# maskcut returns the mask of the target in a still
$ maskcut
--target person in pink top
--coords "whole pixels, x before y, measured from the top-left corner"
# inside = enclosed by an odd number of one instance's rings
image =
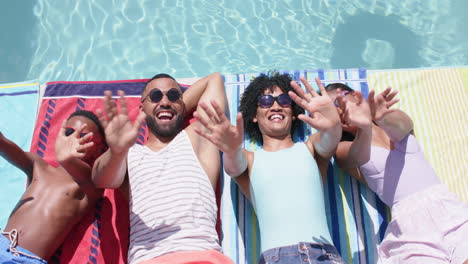
[[[402,111],[390,107],[399,101],[395,97],[398,92],[388,88],[378,95],[371,91],[367,101],[362,94],[341,83],[334,83],[326,86],[326,90],[337,106],[342,121],[343,137],[337,148],[335,159],[340,167],[357,179],[365,183],[391,208],[392,219],[387,228],[384,239],[378,248],[379,258],[378,263],[403,263],[407,264],[420,263],[451,263],[468,264],[468,206],[464,203],[442,183],[426,158],[413,133],[413,123],[410,117]]]

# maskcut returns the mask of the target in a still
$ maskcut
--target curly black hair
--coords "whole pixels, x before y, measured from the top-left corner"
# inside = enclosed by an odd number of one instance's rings
[[[343,91],[347,91],[351,93],[355,92],[354,91],[354,89],[353,89],[347,85],[342,83],[331,83],[325,86],[325,88],[326,92],[331,91],[338,89],[340,89]],[[348,132],[344,131],[343,130],[342,135],[340,141],[353,141],[355,137],[354,135]]]
[[[96,125],[100,134],[101,134],[102,138],[105,139],[105,135],[103,127],[98,118],[93,112],[86,110],[77,110],[74,112],[69,116],[67,120],[69,120],[73,117],[78,116],[82,116],[87,118],[94,122]]]
[[[262,145],[263,141],[262,134],[257,123],[253,122],[257,112],[258,102],[258,97],[264,93],[268,88],[272,93],[277,85],[282,92],[287,94],[290,91],[295,92],[290,83],[293,79],[293,76],[287,73],[281,74],[275,71],[271,71],[265,74],[261,74],[252,80],[250,84],[246,88],[242,95],[239,107],[239,111],[242,113],[244,121],[244,126],[247,136],[256,142]],[[293,117],[296,117],[300,114],[304,114],[304,109],[303,109],[293,101],[292,102]],[[292,121],[291,134],[293,134],[302,125],[302,121],[296,118]]]

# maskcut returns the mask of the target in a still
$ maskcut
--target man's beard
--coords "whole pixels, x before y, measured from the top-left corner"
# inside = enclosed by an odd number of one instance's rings
[[[156,122],[156,117],[147,114],[146,117],[146,123],[150,132],[159,137],[168,138],[172,138],[174,137],[182,130],[184,122],[184,113],[178,115],[175,123],[165,125],[161,125]]]

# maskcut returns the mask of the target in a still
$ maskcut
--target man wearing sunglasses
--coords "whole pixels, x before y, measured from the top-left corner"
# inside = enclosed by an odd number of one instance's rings
[[[196,133],[194,128],[199,126],[199,122],[195,121],[183,129],[183,122],[186,114],[192,112],[200,101],[208,102],[213,101],[224,109],[226,105],[226,98],[222,76],[214,73],[196,82],[182,94],[181,88],[172,76],[165,74],[158,74],[147,83],[141,95],[140,113],[133,124],[129,121],[124,93],[120,90],[120,113],[109,91],[104,94],[105,114],[101,113],[101,121],[105,128],[106,140],[110,148],[96,163],[93,169],[93,180],[100,188],[121,188],[127,193],[130,203],[130,240],[128,256],[128,263],[233,263],[230,259],[222,254],[216,230],[217,208],[214,190],[220,173],[220,153],[216,146]],[[135,144],[142,121],[146,120],[149,133],[145,146]]]
[[[333,245],[327,222],[325,209],[323,187],[329,160],[334,153],[341,136],[340,119],[332,101],[328,96],[319,79],[315,80],[323,95],[318,94],[305,79],[300,79],[309,92],[307,95],[288,74],[271,73],[261,75],[254,79],[245,90],[242,96],[235,127],[226,118],[222,108],[213,103],[214,112],[205,104],[200,105],[204,115],[198,110],[194,115],[203,125],[205,129],[196,131],[215,144],[224,153],[223,157],[224,169],[237,183],[241,190],[251,202],[257,214],[260,229],[261,249],[260,263],[344,263],[337,250]],[[318,130],[304,142],[294,142],[293,135],[300,126],[302,121]],[[250,138],[262,147],[253,153],[243,149],[244,133],[243,127]],[[304,115],[305,108],[311,115]]]
[[[0,155],[6,159],[13,165],[24,171],[27,177],[27,188],[10,216],[6,226],[1,232],[0,239],[0,263],[47,263],[72,229],[90,209],[94,207],[95,202],[102,194],[102,190],[95,188],[91,180],[91,169],[96,158],[105,151],[107,147],[104,141],[104,132],[97,117],[90,111],[81,110],[73,113],[68,120],[64,120],[55,142],[55,153],[59,166],[57,167],[50,165],[35,153],[25,152],[13,142],[9,140],[0,133]]]

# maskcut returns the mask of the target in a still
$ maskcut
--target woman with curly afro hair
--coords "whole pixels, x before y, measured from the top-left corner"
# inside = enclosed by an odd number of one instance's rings
[[[235,127],[227,119],[223,109],[213,102],[214,111],[207,104],[201,103],[200,108],[205,114],[197,113],[193,114],[205,128],[196,131],[212,142],[224,153],[223,158],[224,169],[237,183],[241,190],[251,202],[256,212],[260,228],[261,250],[260,263],[275,263],[279,264],[292,263],[344,263],[337,250],[333,245],[326,217],[323,187],[329,160],[334,153],[342,133],[338,111],[318,78],[316,82],[322,94],[317,93],[305,79],[300,79],[310,93],[306,93],[290,75],[273,72],[256,77],[246,89],[241,99],[240,112],[237,116]],[[318,130],[304,142],[294,142],[292,135],[303,121]],[[244,126],[247,135],[262,146],[253,152],[241,148],[244,141]],[[304,115],[304,109],[308,111],[309,115]]]
[[[241,98],[239,110],[242,114],[244,121],[244,126],[246,134],[257,143],[261,145],[263,144],[262,134],[259,128],[258,123],[253,121],[257,113],[258,98],[267,90],[272,93],[275,87],[279,87],[283,93],[287,94],[290,91],[294,91],[291,85],[291,81],[293,81],[292,75],[286,74],[281,74],[277,72],[268,72],[270,73],[260,75],[253,80],[245,90]],[[293,135],[297,129],[300,129],[303,123],[296,118],[300,114],[304,114],[304,109],[299,106],[295,102],[291,102],[291,107],[294,119],[292,122],[291,133]]]

